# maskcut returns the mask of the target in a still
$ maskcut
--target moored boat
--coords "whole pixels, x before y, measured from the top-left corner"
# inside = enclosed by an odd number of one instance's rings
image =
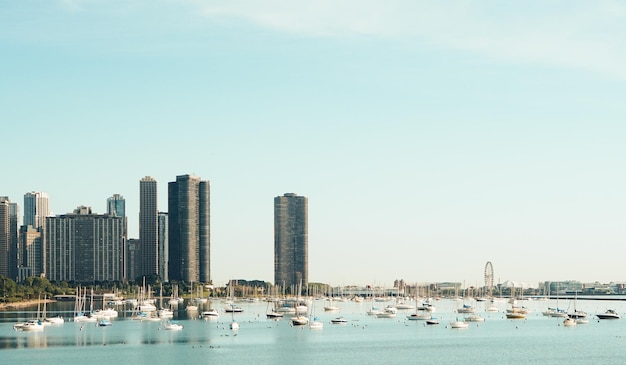
[[[334,324],[346,324],[349,322],[343,317],[339,317],[331,319],[331,323]]]
[[[207,319],[211,318],[215,318],[219,317],[219,313],[216,309],[212,308],[202,312],[201,313],[202,318]]]
[[[291,320],[292,325],[297,326],[306,325],[309,321],[307,317],[303,316],[295,316],[297,317],[292,317]]]
[[[596,314],[597,318],[600,319],[620,319],[621,317],[615,310],[609,309],[604,312],[605,313]]]
[[[572,327],[577,325],[577,323],[576,319],[570,318],[572,317],[568,317],[564,319],[563,324],[566,327]]]
[[[164,325],[164,329],[167,330],[182,330],[184,326],[174,321],[167,321]]]
[[[456,321],[450,322],[450,327],[454,329],[461,329],[468,328],[469,324],[467,322],[463,321],[461,321],[457,319]]]

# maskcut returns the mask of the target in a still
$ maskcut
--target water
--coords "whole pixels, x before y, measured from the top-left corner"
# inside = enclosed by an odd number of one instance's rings
[[[399,311],[395,319],[379,319],[366,315],[372,303],[340,303],[341,313],[316,312],[324,324],[323,330],[313,331],[306,327],[291,327],[287,316],[279,322],[265,319],[267,303],[241,303],[245,311],[234,316],[241,326],[236,333],[227,328],[232,316],[223,312],[224,303],[213,301],[212,306],[221,310],[218,320],[203,320],[182,310],[176,312],[176,318],[185,328],[181,331],[166,331],[160,322],[143,322],[131,320],[125,312],[108,327],[98,327],[92,323],[81,324],[68,321],[59,326],[48,326],[40,333],[14,331],[12,325],[17,321],[36,316],[36,309],[16,312],[0,312],[0,363],[89,364],[93,365],[126,363],[141,364],[325,364],[344,363],[367,364],[455,364],[472,362],[502,364],[624,364],[621,348],[626,344],[626,319],[598,321],[592,316],[609,308],[615,309],[624,317],[626,303],[618,301],[598,301],[578,300],[577,307],[589,314],[590,323],[569,328],[562,326],[562,319],[544,317],[540,312],[556,305],[555,301],[528,301],[520,302],[532,310],[526,320],[508,320],[503,316],[507,303],[496,303],[500,311],[496,313],[484,312],[485,303],[473,303],[486,321],[471,323],[468,329],[451,329],[448,323],[461,315],[454,312],[461,302],[441,299],[435,303],[437,310],[433,315],[440,319],[441,324],[427,327],[423,321],[409,321],[404,318],[412,311]],[[48,306],[48,314],[71,316],[70,303],[56,303]],[[332,325],[329,320],[340,315],[349,320],[348,325]],[[560,306],[573,310],[572,302],[560,300]],[[323,302],[315,301],[315,307],[322,309]]]

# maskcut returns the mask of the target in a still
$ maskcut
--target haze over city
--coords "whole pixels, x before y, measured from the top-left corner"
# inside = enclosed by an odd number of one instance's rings
[[[232,278],[273,281],[273,198],[291,192],[309,198],[309,280],[337,285],[392,285],[394,278],[412,282],[464,281],[469,285],[482,284],[484,263],[493,262],[496,283],[511,280],[533,284],[544,280],[626,281],[622,268],[625,254],[626,158],[626,4],[615,1],[576,1],[534,2],[452,1],[439,4],[408,1],[242,1],[226,2],[193,0],[117,1],[69,0],[57,1],[3,2],[0,6],[0,64],[4,70],[0,87],[0,115],[4,156],[0,178],[0,194],[22,205],[25,192],[46,191],[54,214],[65,214],[84,204],[100,214],[106,212],[106,199],[116,193],[124,195],[131,239],[138,237],[139,179],[149,175],[158,181],[160,211],[167,211],[167,183],[182,174],[194,174],[211,182],[211,273],[214,283],[222,285]]]

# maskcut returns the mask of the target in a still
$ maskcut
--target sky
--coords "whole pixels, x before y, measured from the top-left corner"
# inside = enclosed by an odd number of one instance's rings
[[[21,205],[26,191],[48,192],[53,214],[66,214],[82,204],[105,214],[107,198],[117,193],[125,197],[131,238],[138,238],[139,180],[152,175],[158,182],[160,211],[167,211],[167,183],[178,175],[193,174],[211,182],[211,275],[216,285],[233,278],[273,282],[273,198],[288,192],[308,197],[309,206],[309,281],[338,285],[392,285],[396,278],[411,283],[453,281],[482,286],[485,264],[492,261],[496,283],[511,280],[536,285],[539,281],[576,280],[591,282],[626,281],[622,266],[626,251],[626,102],[626,3],[619,1],[426,1],[322,0],[318,1],[194,0],[64,0],[0,1],[0,114],[3,155],[0,176],[0,194]]]

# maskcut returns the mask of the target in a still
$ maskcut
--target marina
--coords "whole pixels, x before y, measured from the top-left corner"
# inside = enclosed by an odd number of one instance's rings
[[[437,317],[435,322],[407,319],[415,311],[398,309],[396,318],[380,318],[367,314],[372,306],[371,301],[348,301],[342,303],[340,312],[321,312],[314,314],[317,318],[301,325],[293,325],[290,315],[280,319],[267,318],[267,303],[243,301],[237,303],[243,311],[227,313],[221,309],[221,316],[203,316],[199,313],[210,308],[226,308],[224,302],[212,300],[199,305],[199,312],[186,312],[186,302],[173,308],[173,318],[165,318],[159,321],[133,321],[132,309],[128,305],[118,308],[118,316],[103,326],[98,323],[73,322],[73,306],[66,302],[48,303],[48,314],[65,318],[64,323],[47,325],[40,331],[23,331],[14,329],[15,324],[36,320],[37,308],[0,312],[0,357],[13,363],[39,361],[51,364],[88,361],[94,365],[122,362],[161,364],[181,363],[278,364],[325,364],[330,362],[389,363],[400,364],[419,363],[462,363],[470,358],[474,361],[503,364],[554,364],[623,363],[620,350],[626,343],[626,320],[601,320],[596,316],[610,309],[622,315],[626,312],[626,304],[622,301],[594,301],[577,298],[577,308],[588,313],[589,322],[572,326],[564,323],[563,318],[544,316],[542,312],[557,305],[554,300],[530,300],[518,301],[529,311],[524,319],[507,319],[506,310],[511,306],[506,301],[470,302],[483,321],[475,322],[465,318],[471,315],[457,312],[464,303],[450,298],[433,301]],[[309,308],[323,307],[323,299],[308,299]],[[573,311],[574,302],[561,300],[560,305]],[[329,325],[338,318],[342,318],[343,325]],[[493,306],[498,307],[498,312],[486,311]],[[422,303],[411,301],[416,307]],[[382,305],[394,305],[391,301]]]

